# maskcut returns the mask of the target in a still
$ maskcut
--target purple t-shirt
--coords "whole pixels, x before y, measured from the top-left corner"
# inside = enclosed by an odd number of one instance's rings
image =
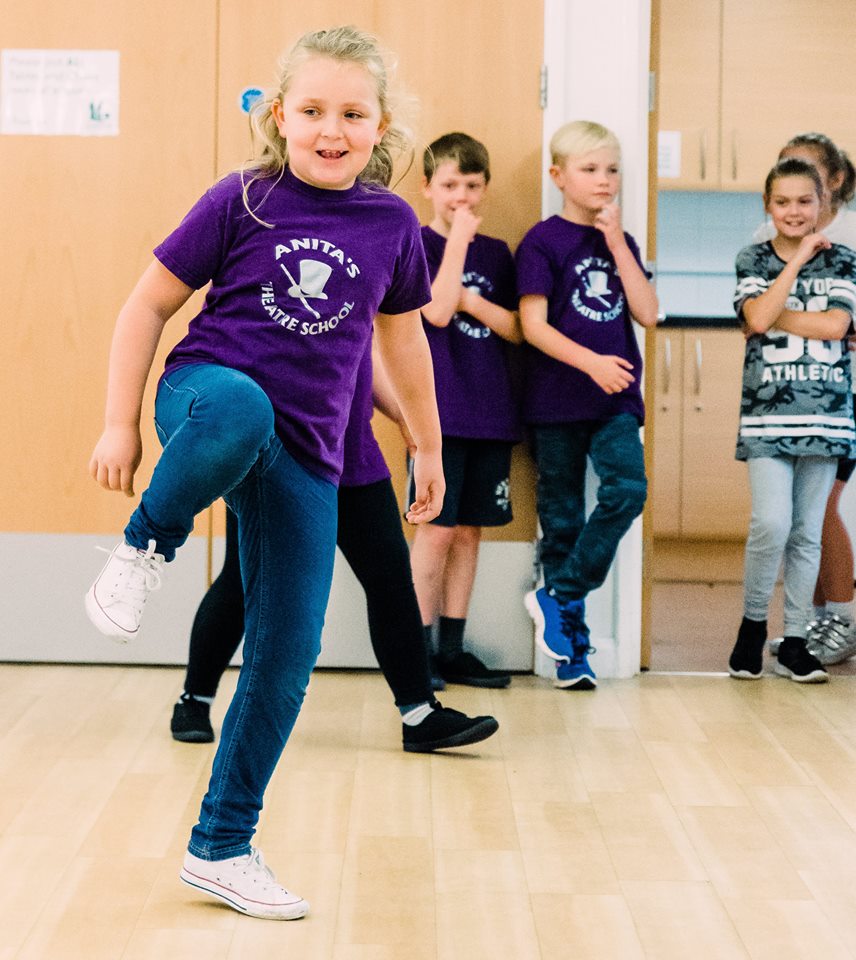
[[[516,441],[520,439],[519,416],[510,373],[509,354],[510,345],[481,322],[464,312],[456,312],[447,327],[437,327],[423,320],[432,355],[438,405],[442,434],[456,437]],[[463,285],[474,289],[487,300],[512,311],[517,309],[514,260],[507,245],[503,241],[478,234],[469,245],[462,278]],[[447,240],[428,226],[422,228],[422,237],[432,282],[439,270]]]
[[[368,485],[390,477],[390,472],[371,428],[373,409],[372,374],[373,370],[371,351],[369,347],[360,364],[350,416],[344,438],[344,466],[340,481],[341,486],[352,487]]]
[[[272,400],[277,433],[287,450],[308,469],[336,483],[343,467],[343,437],[349,416],[359,364],[369,346],[373,319],[378,312],[397,314],[420,308],[430,299],[430,288],[416,217],[406,202],[385,189],[358,183],[344,191],[317,189],[297,179],[287,170],[278,184],[268,180],[252,184],[249,202],[259,218],[274,226],[268,228],[249,215],[243,204],[240,173],[232,173],[211,187],[154,253],[164,266],[189,286],[198,289],[211,282],[202,310],[190,323],[187,334],[166,359],[166,370],[194,362],[211,362],[237,369],[252,377]]]
[[[644,408],[641,392],[642,360],[622,284],[614,261],[602,233],[595,227],[577,224],[558,216],[552,216],[531,228],[521,242],[516,254],[519,295],[545,295],[548,300],[548,323],[561,333],[581,345],[601,354],[619,356],[631,362],[635,382],[618,394],[607,394],[586,374],[527,345],[523,416],[526,423],[534,424],[609,419],[623,413],[631,413],[643,422]],[[631,236],[625,232],[625,238],[637,262],[641,263],[638,247]]]

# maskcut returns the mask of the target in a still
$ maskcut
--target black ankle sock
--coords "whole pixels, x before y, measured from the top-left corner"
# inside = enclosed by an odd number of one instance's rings
[[[738,634],[738,639],[743,639],[748,640],[765,642],[767,635],[767,623],[766,619],[761,621],[752,620],[744,616],[741,623]]]
[[[463,651],[463,638],[466,622],[466,618],[453,618],[441,616],[439,622],[439,633],[438,654],[441,659],[451,660]]]

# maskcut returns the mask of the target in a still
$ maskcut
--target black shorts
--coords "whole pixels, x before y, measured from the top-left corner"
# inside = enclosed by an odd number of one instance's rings
[[[847,483],[856,468],[856,459],[842,458],[838,460],[836,476],[836,480]]]
[[[432,522],[438,525],[450,527],[460,525],[487,527],[503,526],[512,520],[509,484],[512,442],[503,441],[461,438],[443,436],[442,460],[446,484],[446,492],[442,512]],[[415,498],[415,489],[411,472],[408,485],[409,505]]]

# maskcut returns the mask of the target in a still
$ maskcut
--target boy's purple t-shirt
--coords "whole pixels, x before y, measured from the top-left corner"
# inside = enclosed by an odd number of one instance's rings
[[[250,205],[267,227],[249,215],[243,203],[241,175],[233,172],[208,190],[179,225],[153,252],[159,261],[184,283],[196,289],[211,283],[202,309],[190,323],[187,334],[167,357],[166,370],[190,363],[212,362],[240,370],[254,379],[272,400],[276,431],[288,451],[306,468],[336,483],[342,470],[344,434],[350,412],[358,367],[370,344],[373,319],[378,312],[397,314],[418,309],[430,300],[430,288],[417,219],[407,203],[384,188],[358,183],[344,191],[318,189],[296,179],[287,168],[281,180],[255,181],[249,191]]]
[[[605,239],[597,228],[574,223],[559,216],[552,216],[531,228],[521,242],[516,254],[519,295],[545,295],[548,300],[548,323],[561,333],[581,345],[601,354],[619,356],[632,362],[635,382],[618,394],[607,394],[586,374],[527,345],[523,414],[525,422],[535,424],[609,419],[623,413],[631,413],[642,423],[644,419],[644,406],[641,393],[642,359],[620,278]],[[638,247],[631,236],[624,234],[636,261],[641,263]]]
[[[373,412],[372,374],[373,370],[370,347],[360,363],[351,412],[344,438],[344,465],[340,481],[340,486],[351,487],[363,486],[389,478],[390,473],[371,427]]]
[[[519,413],[512,385],[509,358],[510,345],[477,319],[463,312],[456,312],[447,327],[437,327],[422,319],[432,354],[437,398],[442,434],[455,437],[515,441],[520,439]],[[463,285],[474,289],[487,300],[513,312],[517,309],[514,260],[508,247],[503,241],[478,234],[469,245],[462,280]],[[447,239],[425,225],[422,236],[432,282],[439,271]]]

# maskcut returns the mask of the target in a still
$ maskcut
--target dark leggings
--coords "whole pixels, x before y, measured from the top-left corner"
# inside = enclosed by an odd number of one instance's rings
[[[399,510],[390,479],[363,486],[338,488],[338,545],[365,592],[371,642],[377,661],[394,695],[397,707],[433,700],[427,652],[421,618],[413,585],[408,546],[402,531]],[[225,562],[222,570],[202,600],[193,623],[184,691],[200,696],[212,697],[243,636],[243,595],[238,550],[238,521],[232,512],[227,510]]]

